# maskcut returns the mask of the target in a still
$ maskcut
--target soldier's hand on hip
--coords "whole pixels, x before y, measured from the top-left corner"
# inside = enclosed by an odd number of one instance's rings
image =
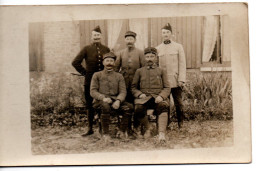
[[[118,109],[120,106],[120,102],[121,101],[117,100],[112,104],[113,109]]]
[[[155,99],[155,103],[159,103],[163,101],[163,98],[161,96],[157,96]]]
[[[105,102],[111,104],[112,103],[112,99],[110,98],[103,98],[103,102]]]
[[[184,85],[184,82],[180,81],[178,81],[178,86],[183,89]]]
[[[146,97],[146,95],[144,94],[142,94],[138,97],[141,99],[147,98]]]

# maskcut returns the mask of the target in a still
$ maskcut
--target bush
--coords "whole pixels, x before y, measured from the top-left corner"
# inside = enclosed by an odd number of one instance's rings
[[[214,119],[229,120],[233,118],[232,105],[232,82],[230,73],[224,72],[219,72],[213,73],[215,72],[203,73],[199,72],[194,74],[193,78],[189,80],[184,89],[184,93],[183,100],[185,108],[185,115],[188,120],[197,118],[198,119],[203,119],[207,120],[210,119]]]
[[[30,89],[31,107],[31,118],[32,128],[35,128],[39,126],[85,126],[87,119],[84,108],[85,104],[83,86],[84,77],[73,76],[68,73],[57,73],[53,74],[43,73],[31,73]],[[232,85],[230,73],[222,72],[213,72],[205,73],[197,72],[195,73],[188,73],[188,80],[184,89],[183,98],[185,118],[187,120],[192,120],[196,119],[201,120],[208,120],[212,119],[225,120],[229,120],[233,118],[232,109]],[[176,114],[173,110],[174,119]]]
[[[77,120],[76,120],[70,116],[75,113],[75,108],[85,106],[83,86],[84,77],[79,77],[71,75],[68,73],[57,73],[53,74],[45,73],[31,73],[30,86],[31,113],[32,126],[35,127],[35,125],[39,126],[54,125],[67,125],[76,125]],[[69,119],[63,121],[62,118]]]

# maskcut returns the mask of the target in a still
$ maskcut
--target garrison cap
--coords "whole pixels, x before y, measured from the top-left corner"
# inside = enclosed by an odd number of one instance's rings
[[[112,52],[110,52],[103,55],[103,60],[106,58],[111,58],[115,60],[116,60],[116,55]]]
[[[136,34],[137,35],[135,32],[131,31],[127,31],[125,34],[125,39],[127,36],[131,36],[135,38],[136,38]]]
[[[162,29],[170,30],[172,33],[172,28],[170,24],[168,22]]]
[[[97,26],[93,29],[93,31],[101,33],[101,30],[99,25]]]
[[[147,47],[146,49],[145,47],[144,54],[150,53],[154,53],[153,54],[157,55],[157,49],[153,47]]]

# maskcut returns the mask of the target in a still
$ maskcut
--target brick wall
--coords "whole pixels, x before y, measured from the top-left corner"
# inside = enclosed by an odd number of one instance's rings
[[[69,22],[65,21],[67,22],[52,22],[44,23],[43,38],[43,51],[44,67],[44,71],[47,72],[73,72],[75,71],[71,64],[71,63],[73,59],[77,54],[80,50],[80,42],[79,21]]]

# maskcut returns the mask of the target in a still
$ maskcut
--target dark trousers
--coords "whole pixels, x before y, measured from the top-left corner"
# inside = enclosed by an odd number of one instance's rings
[[[88,126],[89,130],[92,130],[93,124],[94,114],[94,110],[92,106],[93,99],[90,95],[90,85],[93,74],[87,74],[85,80],[86,78],[86,82],[84,86],[84,90],[86,105],[88,122]]]
[[[172,88],[171,91],[173,98],[176,109],[177,119],[179,123],[183,121],[184,117],[183,110],[182,95],[182,89],[179,87],[175,87],[177,88]]]
[[[163,101],[159,103],[155,103],[155,99],[153,98],[152,98],[144,104],[136,104],[135,107],[135,112],[138,118],[142,118],[145,117],[146,114],[148,109],[154,109],[156,115],[160,115],[161,113],[166,112],[168,113],[169,107],[169,106],[168,102],[164,101]]]
[[[108,134],[109,130],[110,116],[111,112],[115,112],[118,114],[122,114],[122,120],[120,124],[120,128],[122,132],[128,131],[126,132],[130,131],[128,126],[131,121],[133,110],[133,106],[132,104],[127,102],[123,102],[120,105],[119,109],[116,110],[112,108],[111,104],[101,101],[96,101],[93,105],[94,108],[98,110],[99,108],[101,111],[101,117],[102,133],[104,134]],[[114,103],[114,100],[113,101]]]
[[[147,111],[147,109],[154,109],[154,112],[158,117],[161,113],[166,112],[168,113],[169,109],[169,103],[167,101],[163,101],[159,103],[155,103],[155,99],[153,98],[152,97],[149,101],[144,104],[136,104],[135,107],[135,120],[136,118],[138,122],[134,122],[138,125],[134,125],[135,128],[138,128],[139,124],[141,127],[141,132],[143,135],[145,131],[149,129],[149,125],[148,116],[146,115]]]
[[[131,88],[128,88],[127,91],[127,95],[125,101],[133,105],[134,107],[134,101],[135,97],[132,95]],[[139,124],[138,119],[137,119],[135,114],[132,116],[134,116],[133,119],[133,123],[134,127],[137,127]],[[128,126],[130,130],[131,127],[132,129],[132,122],[130,122]],[[132,118],[131,119],[132,121]]]
[[[90,96],[90,87],[91,81],[93,74],[94,73],[87,73],[85,77],[86,82],[85,80],[84,90],[86,103],[86,109],[91,109],[92,107],[93,98]]]

